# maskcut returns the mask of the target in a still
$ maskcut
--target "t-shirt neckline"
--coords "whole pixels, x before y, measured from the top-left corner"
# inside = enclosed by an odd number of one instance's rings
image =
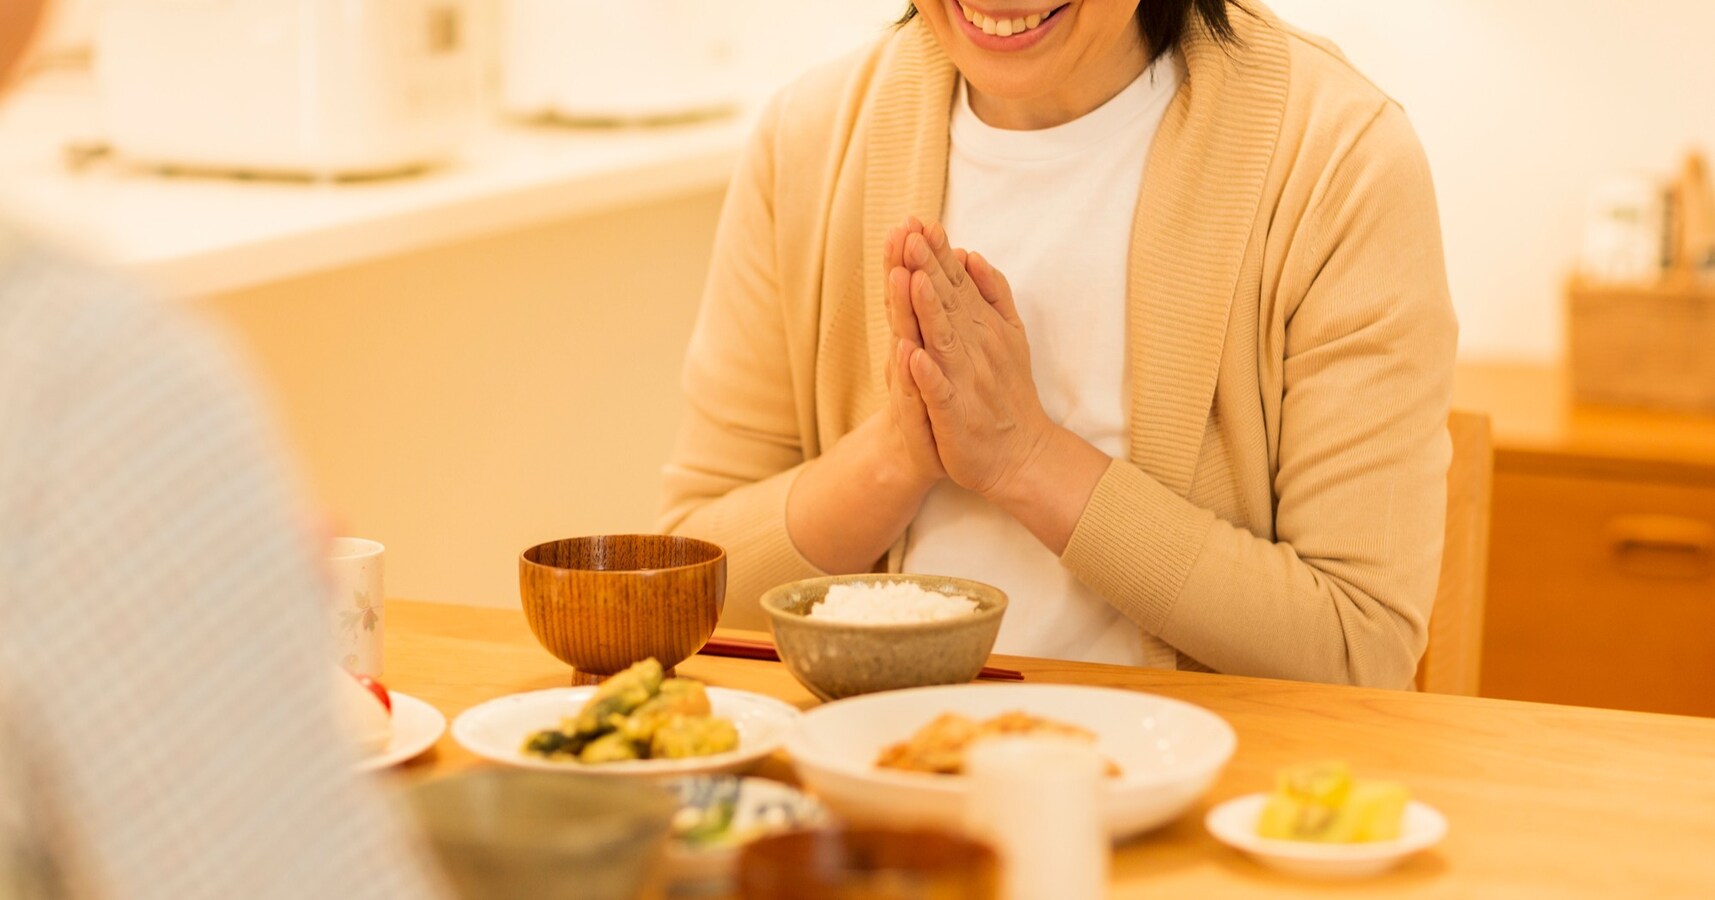
[[[1119,93],[1085,115],[1060,125],[1042,129],[1016,130],[999,128],[983,122],[971,107],[966,82],[960,77],[950,128],[951,145],[957,152],[973,156],[1005,160],[1048,160],[1075,155],[1121,132],[1129,125],[1171,99],[1182,80],[1176,54],[1170,51],[1158,58]]]

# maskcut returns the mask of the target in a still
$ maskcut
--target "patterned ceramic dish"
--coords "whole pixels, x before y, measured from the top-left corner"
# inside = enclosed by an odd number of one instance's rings
[[[455,718],[451,730],[454,740],[478,756],[517,767],[591,775],[664,777],[746,771],[779,748],[802,714],[795,707],[770,697],[742,691],[713,687],[707,689],[713,715],[731,720],[739,733],[739,747],[733,751],[707,756],[678,759],[650,759],[585,765],[572,760],[548,759],[524,753],[522,747],[532,733],[555,726],[561,718],[575,712],[597,689],[589,686],[547,689],[504,696],[468,709]]]
[[[1000,589],[978,582],[943,576],[899,574],[865,574],[808,579],[776,587],[763,595],[760,604],[769,618],[779,655],[790,672],[817,697],[828,700],[903,688],[971,682],[980,673],[994,645],[1007,604],[1007,597]],[[913,583],[927,590],[964,596],[979,604],[975,613],[941,621],[902,623],[858,623],[823,621],[806,615],[835,584]]]
[[[661,784],[681,803],[666,850],[672,897],[720,897],[731,896],[739,850],[748,842],[762,836],[830,824],[831,816],[818,801],[787,785],[767,779],[718,775],[672,779]]]

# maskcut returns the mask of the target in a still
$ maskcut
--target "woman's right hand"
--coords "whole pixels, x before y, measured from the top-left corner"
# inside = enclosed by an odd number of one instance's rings
[[[913,475],[929,486],[945,477],[927,411],[909,367],[912,350],[921,345],[920,333],[909,295],[910,273],[902,264],[906,237],[912,233],[922,233],[922,224],[911,218],[904,225],[890,230],[886,236],[883,249],[884,293],[888,322],[894,338],[894,344],[886,374],[890,403],[887,411]]]
[[[788,536],[803,558],[825,573],[844,574],[871,571],[908,527],[931,488],[946,477],[932,433],[926,408],[908,366],[911,352],[917,348],[917,322],[908,291],[909,277],[902,264],[907,228],[922,226],[914,220],[888,233],[883,250],[884,299],[895,342],[885,372],[889,401],[803,468],[788,495],[786,514]]]

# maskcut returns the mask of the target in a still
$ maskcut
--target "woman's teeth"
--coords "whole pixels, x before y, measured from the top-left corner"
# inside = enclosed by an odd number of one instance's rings
[[[960,7],[966,19],[986,34],[1007,37],[1034,29],[1044,22],[1045,16],[1036,13],[1025,17],[997,20],[967,7],[961,3]]]

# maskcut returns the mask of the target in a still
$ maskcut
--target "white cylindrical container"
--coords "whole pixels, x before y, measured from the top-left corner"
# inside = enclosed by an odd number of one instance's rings
[[[1051,897],[1061,900],[1095,900],[1105,896],[1111,847],[1102,817],[1101,791],[1106,765],[1093,745],[1075,738],[1032,736],[981,740],[967,750],[966,769],[969,787],[965,821],[970,834],[991,843],[1002,859],[1007,900],[1034,900]]]
[[[330,580],[330,621],[335,661],[355,674],[379,677],[383,671],[384,601],[383,565],[384,546],[378,542],[359,538],[333,538],[328,547],[327,568]]]
[[[716,114],[736,107],[742,98],[737,41],[756,21],[733,3],[704,0],[631,0],[621,3],[592,0],[507,0],[501,11],[501,102],[507,113],[526,118],[554,118],[578,122],[645,122]]]
[[[480,49],[473,37],[475,0],[101,0],[93,35],[93,70],[103,130],[118,157],[146,168],[299,177],[393,176],[453,159],[482,114]]]

